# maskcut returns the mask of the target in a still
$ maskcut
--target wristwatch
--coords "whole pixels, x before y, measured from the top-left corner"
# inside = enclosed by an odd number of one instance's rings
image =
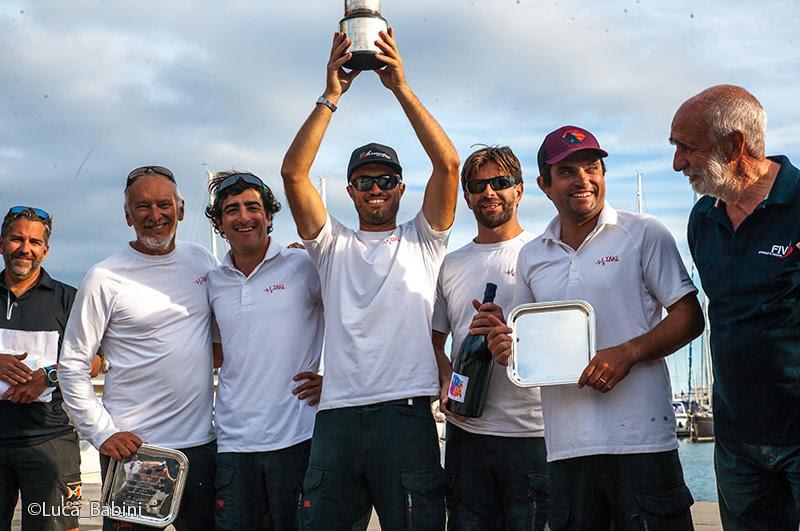
[[[325,106],[329,108],[332,112],[336,112],[337,108],[337,106],[332,102],[323,96],[321,96],[317,99],[316,104],[320,104]]]
[[[44,372],[46,377],[48,387],[55,387],[58,382],[58,372],[55,366],[47,366],[43,367]]]

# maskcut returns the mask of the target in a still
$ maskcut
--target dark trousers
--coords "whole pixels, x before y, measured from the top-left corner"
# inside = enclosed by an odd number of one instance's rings
[[[78,517],[81,497],[80,452],[77,433],[70,432],[39,444],[25,447],[0,448],[0,530],[9,531],[20,492],[22,500],[22,528],[26,531],[59,531],[78,527]]]
[[[508,437],[474,434],[448,423],[445,464],[448,480],[447,506],[448,512],[448,531],[543,531],[547,522],[549,503],[546,471],[547,467],[544,437]]]
[[[800,527],[800,444],[780,446],[757,445],[732,442],[717,437],[715,444],[715,468],[718,490],[719,505],[722,523],[726,531],[749,531],[753,530],[776,531],[797,531]]]
[[[694,500],[685,484],[677,450],[665,452],[615,455],[604,454],[560,460],[549,463],[549,477],[551,502],[550,525],[551,530],[597,531],[693,531],[690,507]]]
[[[189,464],[189,470],[177,517],[172,524],[177,531],[214,531],[214,486],[216,447],[216,441],[212,441],[201,446],[178,449],[187,456]],[[157,528],[115,520],[103,517],[103,531],[114,531],[122,529],[137,531],[152,531]],[[110,457],[100,454],[102,480],[104,480],[110,461]]]
[[[303,480],[308,464],[311,444],[309,440],[283,449],[261,452],[222,452],[217,455],[215,525],[216,531],[237,531],[242,530],[263,531],[298,531],[298,512]]]
[[[317,413],[308,472],[305,477],[301,514],[302,528],[307,531],[350,531],[374,506],[383,531],[442,531],[445,526],[445,501],[446,477],[441,467],[437,432],[432,415],[429,397],[422,397],[363,406],[324,410]]]

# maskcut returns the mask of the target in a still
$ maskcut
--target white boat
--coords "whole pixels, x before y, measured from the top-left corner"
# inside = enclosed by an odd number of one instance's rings
[[[676,422],[676,435],[679,437],[685,437],[690,435],[690,428],[689,417],[687,413],[686,408],[683,402],[674,400],[672,403],[674,409]]]

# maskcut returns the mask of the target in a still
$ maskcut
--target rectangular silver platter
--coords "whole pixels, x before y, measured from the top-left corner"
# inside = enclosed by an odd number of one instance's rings
[[[524,304],[516,307],[508,314],[507,321],[512,330],[512,352],[507,369],[507,375],[512,382],[521,387],[535,387],[555,385],[575,384],[588,363],[595,354],[595,321],[594,310],[588,302],[577,300]]]
[[[104,509],[108,508],[113,519],[149,526],[163,528],[173,522],[177,516],[189,466],[187,456],[180,451],[146,444],[143,444],[135,454],[121,461],[111,460],[102,486],[101,503]]]

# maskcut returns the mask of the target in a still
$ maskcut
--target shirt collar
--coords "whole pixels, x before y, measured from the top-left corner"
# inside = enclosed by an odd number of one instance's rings
[[[783,205],[788,204],[792,201],[800,184],[800,170],[792,165],[788,157],[782,155],[766,157],[770,160],[780,164],[780,168],[773,184],[766,198],[759,204],[757,208],[762,208],[767,205],[772,204],[779,204]],[[728,216],[724,209],[725,202],[718,198],[713,198],[713,208],[708,209],[707,216],[717,220],[723,223],[730,223]]]
[[[276,256],[279,255],[284,248],[274,237],[270,237],[269,244],[265,256],[259,265],[254,269],[254,273],[260,269],[264,264],[272,259]],[[221,267],[233,271],[238,271],[233,262],[232,254],[232,250],[229,250],[224,257],[221,263]]]
[[[41,288],[47,289],[51,291],[55,289],[54,281],[52,279],[43,267],[40,270],[40,274],[38,279],[36,283],[26,293],[33,291],[34,289]],[[0,286],[8,291],[8,288],[5,282],[5,269],[0,272]]]
[[[768,159],[781,165],[779,171],[767,197],[764,202],[766,204],[789,204],[794,197],[800,182],[800,170],[792,165],[790,161],[785,155],[768,157]]]
[[[597,225],[592,232],[594,233],[601,227],[605,225],[616,225],[618,220],[618,213],[606,200],[597,221]],[[542,235],[542,240],[560,241],[561,229],[560,218],[557,214],[550,222]]]

